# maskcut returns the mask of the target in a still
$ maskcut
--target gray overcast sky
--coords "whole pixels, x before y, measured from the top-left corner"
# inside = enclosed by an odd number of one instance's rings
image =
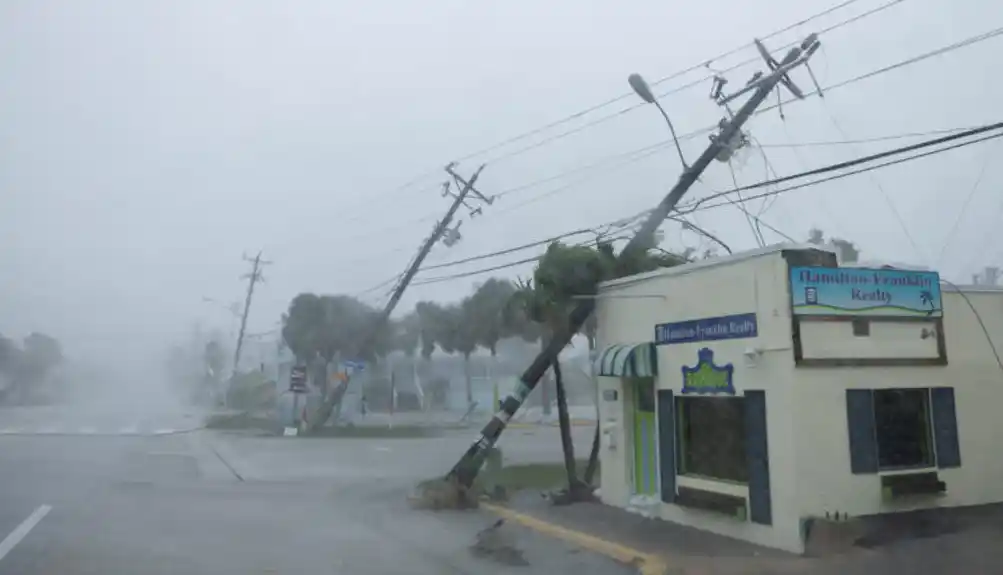
[[[18,337],[32,330],[49,331],[77,350],[121,349],[125,342],[166,342],[199,321],[226,327],[226,313],[200,302],[204,295],[228,302],[243,298],[241,254],[263,249],[270,265],[249,322],[251,331],[270,329],[296,292],[357,293],[399,272],[448,202],[437,193],[445,162],[623,93],[629,72],[659,78],[826,9],[837,0],[792,0],[695,2],[569,0],[484,2],[379,0],[370,2],[266,0],[80,1],[6,0],[0,4],[0,298],[0,332]],[[985,263],[1000,263],[1003,247],[985,241],[1000,222],[1001,145],[994,142],[784,195],[762,213],[765,221],[799,238],[813,225],[858,242],[867,257],[923,263],[960,282]],[[764,145],[840,140],[967,126],[996,121],[1003,84],[994,70],[1003,39],[994,39],[784,107],[786,122],[773,110],[750,123],[751,133]],[[632,214],[655,203],[680,173],[674,150],[665,149],[621,168],[574,175],[505,196],[464,227],[465,240],[454,249],[436,248],[429,263],[466,257]],[[1003,5],[993,0],[904,0],[893,7],[827,33],[813,67],[825,86],[1003,25]],[[489,194],[664,140],[668,132],[653,108],[643,106],[573,135],[507,158],[498,157],[632,104],[632,97],[538,136],[462,162],[465,174],[488,160],[480,187]],[[785,174],[914,140],[874,144],[765,149],[776,170]],[[721,111],[707,99],[708,81],[663,99],[681,133],[716,123]],[[742,214],[730,207],[701,213],[696,220],[739,249],[756,245]],[[768,41],[773,48],[884,4],[885,0],[862,0]],[[401,304],[409,308],[419,299],[455,300],[486,275],[413,289]],[[731,186],[727,166],[716,163],[693,191],[693,198]],[[762,156],[754,151],[736,165],[737,179],[746,184],[766,177]],[[522,252],[427,274],[462,272],[531,256]],[[666,225],[666,246],[700,245],[700,238]],[[988,169],[954,233],[954,222],[983,165]],[[705,69],[659,86],[660,93],[708,74]],[[733,85],[744,83],[759,64],[728,72]],[[756,54],[749,49],[710,66],[720,70]],[[702,136],[685,141],[686,153],[694,159],[707,141]],[[589,179],[549,196],[544,193],[584,177]],[[807,90],[812,84],[803,69],[794,77]],[[514,276],[532,268],[523,265],[500,273]],[[396,189],[422,173],[417,185]]]

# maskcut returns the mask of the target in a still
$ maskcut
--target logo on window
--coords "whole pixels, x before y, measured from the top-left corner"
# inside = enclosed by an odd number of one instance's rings
[[[682,366],[683,384],[682,393],[711,394],[723,393],[731,395],[735,394],[733,379],[734,368],[732,364],[716,365],[713,358],[713,351],[708,348],[703,348],[698,351],[698,363],[692,367]]]

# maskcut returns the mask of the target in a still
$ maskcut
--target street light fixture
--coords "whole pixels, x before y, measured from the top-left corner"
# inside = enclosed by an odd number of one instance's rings
[[[655,105],[665,120],[669,128],[681,162],[684,170],[688,170],[689,166],[685,160],[675,129],[668,115],[656,98],[650,87],[640,74],[634,73],[629,75],[628,82],[636,94],[647,103]]]

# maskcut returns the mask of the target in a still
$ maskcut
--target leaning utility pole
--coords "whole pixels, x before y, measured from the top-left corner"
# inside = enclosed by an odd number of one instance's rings
[[[721,119],[719,133],[711,136],[711,143],[693,164],[685,167],[676,184],[665,198],[657,205],[621,252],[617,259],[618,267],[636,251],[646,249],[658,228],[674,209],[679,201],[714,159],[726,160],[742,138],[741,128],[773,90],[781,83],[799,97],[803,97],[787,75],[789,71],[805,63],[820,46],[816,35],[812,34],[798,46],[792,48],[781,62],[776,62],[758,40],[756,44],[770,68],[769,74],[758,73],[740,90],[727,96],[720,94],[725,81],[717,78],[712,96],[718,104],[727,109],[732,119]],[[489,450],[494,446],[505,427],[537,384],[540,378],[583,325],[595,309],[595,299],[580,299],[563,326],[555,330],[548,344],[520,377],[520,386],[505,398],[500,409],[483,429],[479,438],[467,450],[447,475],[447,479],[452,480],[464,487],[470,487],[481,467]],[[736,113],[732,113],[727,103],[748,92],[754,93]]]
[[[248,287],[234,354],[232,374],[236,375],[242,350],[243,341],[245,336],[246,324],[251,304],[255,286],[260,281],[264,280],[260,268],[273,262],[261,260],[261,251],[252,259],[244,256],[245,261],[252,263],[252,271],[241,278],[248,279]]]
[[[451,163],[444,168],[461,190],[456,194],[449,192],[450,182],[444,183],[443,196],[450,195],[454,200],[444,216],[434,227],[432,232],[420,247],[418,252],[398,281],[388,301],[374,323],[361,341],[357,349],[361,352],[368,350],[375,342],[383,326],[388,320],[412,280],[419,270],[422,264],[436,243],[441,240],[449,247],[459,240],[459,222],[453,230],[449,228],[450,223],[461,205],[468,207],[471,217],[481,214],[481,207],[474,207],[467,202],[468,194],[473,193],[477,199],[488,204],[493,203],[493,198],[485,196],[473,187],[485,165],[481,165],[467,181],[453,170],[456,163]],[[309,422],[308,430],[312,430],[324,424],[330,417],[336,406],[341,403],[351,379],[347,378],[334,389],[317,410]]]

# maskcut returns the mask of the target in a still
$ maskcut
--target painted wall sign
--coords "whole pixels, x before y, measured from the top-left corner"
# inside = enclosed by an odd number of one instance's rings
[[[790,272],[790,287],[792,298],[792,312],[796,315],[847,315],[939,317],[943,314],[939,275],[935,272],[883,269],[807,267],[791,267]]]
[[[711,394],[722,393],[734,395],[735,391],[733,380],[734,368],[732,364],[718,365],[714,364],[713,349],[703,348],[698,351],[698,360],[696,365],[692,367],[683,366],[681,369],[683,378],[683,385],[681,393]]]
[[[757,317],[755,313],[742,314],[707,318],[655,325],[655,343],[659,345],[674,344],[757,337],[758,333]]]

